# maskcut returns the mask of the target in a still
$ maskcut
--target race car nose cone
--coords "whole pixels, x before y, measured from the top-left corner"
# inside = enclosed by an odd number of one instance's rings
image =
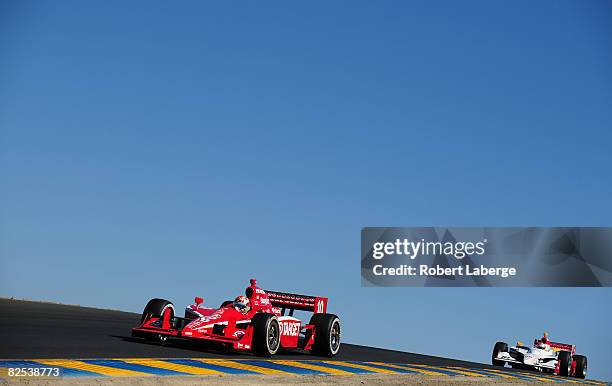
[[[538,359],[532,354],[525,354],[524,357],[524,363],[527,364],[533,364]]]

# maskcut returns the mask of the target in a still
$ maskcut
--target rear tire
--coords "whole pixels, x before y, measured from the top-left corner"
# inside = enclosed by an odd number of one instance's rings
[[[571,371],[572,357],[570,352],[566,351],[559,351],[558,355],[559,365],[559,374],[563,376],[569,376]]]
[[[269,357],[277,353],[280,347],[280,325],[277,317],[273,314],[261,313],[257,313],[251,320],[253,327],[253,331],[252,348],[254,353],[259,356]]]
[[[504,361],[498,360],[496,359],[498,356],[500,352],[508,352],[508,347],[507,343],[503,342],[496,342],[492,355],[492,364],[496,366],[504,367],[505,363]]]
[[[587,372],[587,357],[580,355],[574,355],[573,359],[576,363],[574,377],[583,379],[586,378]]]
[[[335,314],[319,313],[312,316],[309,323],[310,324],[314,325],[315,339],[312,349],[312,353],[319,356],[332,357],[338,353],[341,345],[341,328],[340,319]]]

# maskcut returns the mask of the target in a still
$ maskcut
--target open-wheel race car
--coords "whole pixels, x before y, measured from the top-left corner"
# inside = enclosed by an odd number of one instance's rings
[[[492,364],[498,366],[503,366],[507,363],[514,368],[534,370],[541,372],[550,373],[563,376],[567,376],[579,378],[585,378],[587,371],[587,357],[582,355],[577,355],[575,345],[546,341],[535,339],[532,347],[524,346],[520,341],[516,346],[510,347],[504,342],[496,342],[492,355]]]
[[[132,336],[163,343],[169,338],[180,338],[220,343],[224,347],[242,351],[250,351],[259,356],[272,356],[282,349],[300,349],[307,350],[316,355],[331,357],[338,353],[340,346],[341,324],[337,315],[326,313],[328,298],[271,291],[265,291],[258,287],[255,279],[251,279],[250,286],[246,288],[246,296],[240,296],[234,301],[226,301],[218,308],[203,307],[203,298],[195,297],[195,303],[186,308],[184,317],[176,316],[174,306],[170,301],[162,299],[151,299],[143,311],[140,324],[132,330]],[[314,312],[308,324],[304,324],[293,316],[295,310]]]

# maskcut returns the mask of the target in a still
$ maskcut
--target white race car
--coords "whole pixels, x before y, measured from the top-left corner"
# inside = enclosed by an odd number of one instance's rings
[[[580,378],[585,378],[587,370],[587,357],[575,354],[576,349],[574,345],[552,342],[543,344],[536,339],[532,347],[525,346],[520,343],[513,347],[508,347],[508,344],[503,342],[497,342],[494,347],[492,358],[493,365],[503,367],[507,362],[512,368],[528,369],[555,374]]]

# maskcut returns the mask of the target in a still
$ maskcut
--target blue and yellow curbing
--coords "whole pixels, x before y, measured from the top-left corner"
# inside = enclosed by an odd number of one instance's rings
[[[122,358],[120,359],[45,359],[23,360],[0,360],[0,378],[10,378],[10,368],[14,376],[15,369],[20,369],[21,376],[26,377],[29,369],[59,369],[58,373],[60,377],[140,377],[163,376],[240,375],[341,375],[347,376],[359,374],[400,374],[443,377],[456,376],[484,377],[528,380],[535,381],[591,384],[602,385],[606,383],[596,381],[567,378],[535,373],[512,372],[495,369],[469,368],[446,366],[436,366],[416,364],[387,363],[371,361],[335,361],[320,359],[310,360],[244,359],[171,358]]]

